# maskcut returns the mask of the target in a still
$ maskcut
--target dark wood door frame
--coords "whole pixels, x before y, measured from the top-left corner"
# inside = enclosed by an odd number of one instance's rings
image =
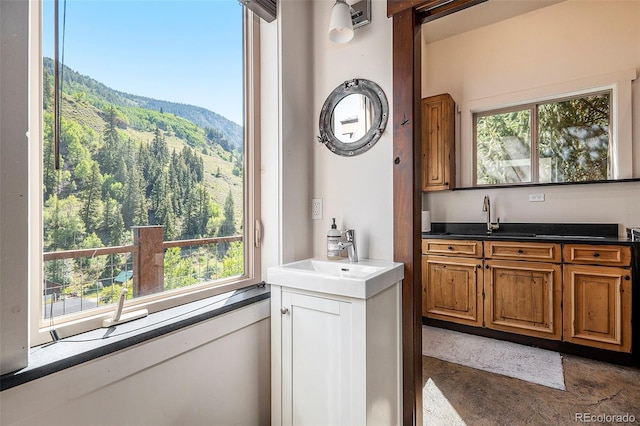
[[[402,292],[402,325],[403,399],[403,425],[422,426],[422,308],[420,228],[422,197],[420,180],[421,176],[421,81],[421,39],[420,24],[455,12],[486,0],[387,0],[387,15],[393,19],[393,144],[394,260],[405,264]]]
[[[397,13],[393,18],[393,159],[394,241],[394,260],[405,264],[402,298],[403,425],[422,425],[422,414],[421,301],[419,214],[421,207],[421,186],[417,180],[420,175],[421,144],[418,137],[421,133],[420,118],[420,82],[421,60],[419,39],[420,34],[415,15],[415,9],[409,8]]]

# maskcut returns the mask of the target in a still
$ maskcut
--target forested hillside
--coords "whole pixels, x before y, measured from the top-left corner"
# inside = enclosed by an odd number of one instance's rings
[[[128,244],[131,239],[130,227],[136,225],[164,225],[165,240],[232,235],[238,233],[243,215],[242,208],[243,175],[242,128],[229,120],[202,108],[143,98],[113,90],[94,80],[65,67],[61,109],[61,169],[54,170],[53,143],[53,84],[51,60],[45,59],[44,76],[44,163],[43,167],[44,227],[44,250],[49,251]]]
[[[114,90],[91,78],[83,75],[63,65],[61,72],[63,79],[63,87],[66,93],[82,97],[90,102],[94,106],[102,110],[111,105],[118,107],[137,107],[148,110],[174,114],[189,121],[204,130],[210,140],[219,144],[229,151],[242,149],[243,131],[241,126],[205,108],[139,96]],[[45,58],[43,62],[45,77],[51,79],[53,72],[53,61],[49,58]],[[142,123],[134,119],[130,124],[134,128]],[[199,143],[195,139],[192,143]]]

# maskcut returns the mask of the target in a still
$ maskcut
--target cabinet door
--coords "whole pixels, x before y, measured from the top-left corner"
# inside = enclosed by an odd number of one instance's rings
[[[454,139],[454,133],[455,105],[450,95],[443,94],[427,98],[422,100],[422,183],[424,191],[431,191],[453,189],[455,176]]]
[[[475,326],[482,326],[482,286],[481,259],[447,257],[437,256],[423,256],[422,267],[423,289],[423,315],[427,317]]]
[[[561,301],[562,295],[562,277],[560,265],[548,263],[500,261],[488,260],[485,266],[485,326],[492,329],[551,339],[560,340],[562,331]]]
[[[352,308],[350,303],[337,300],[283,291],[282,298],[282,425],[353,425],[352,412],[351,360],[352,356]]]
[[[631,274],[628,269],[611,267],[572,265],[565,265],[564,274],[564,341],[605,349],[626,352],[630,352],[631,348]]]

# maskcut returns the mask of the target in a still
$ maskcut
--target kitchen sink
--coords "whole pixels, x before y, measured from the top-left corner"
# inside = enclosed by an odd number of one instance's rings
[[[487,237],[492,238],[508,238],[512,239],[525,238],[531,238],[536,237],[536,234],[532,233],[502,233],[498,232],[496,233],[488,234]]]
[[[606,237],[600,236],[596,236],[574,235],[548,235],[538,234],[535,236],[539,238],[554,239],[603,239]]]
[[[534,238],[545,239],[569,240],[584,239],[584,240],[591,239],[602,239],[607,238],[602,236],[574,235],[537,234],[533,233],[515,232],[505,232],[483,233],[469,233],[448,232],[441,234],[445,236],[474,239],[474,238],[507,239],[521,239],[519,238],[530,239]]]

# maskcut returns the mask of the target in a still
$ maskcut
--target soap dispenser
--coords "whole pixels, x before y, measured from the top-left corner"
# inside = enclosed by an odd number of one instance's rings
[[[341,232],[337,228],[335,221],[335,218],[331,218],[333,223],[327,233],[327,258],[330,260],[335,260],[340,259],[340,249],[339,244],[341,240]]]

